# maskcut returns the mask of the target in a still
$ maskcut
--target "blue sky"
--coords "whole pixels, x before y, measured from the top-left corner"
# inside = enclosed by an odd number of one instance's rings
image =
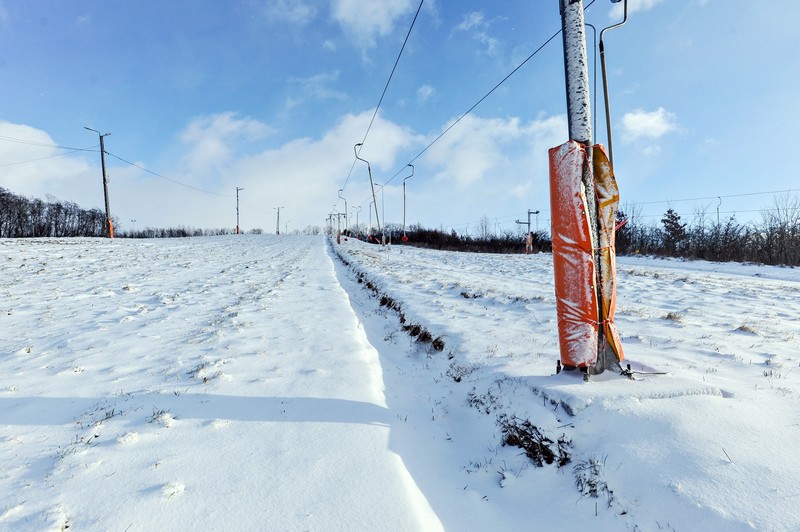
[[[277,207],[281,206],[281,231],[322,224],[332,209],[345,210],[338,189],[361,224],[368,221],[370,195],[366,164],[354,164],[353,145],[362,141],[419,4],[418,0],[348,0],[114,1],[0,0],[0,186],[26,196],[73,201],[88,208],[104,205],[97,137],[83,126],[107,132],[110,209],[123,228],[151,226],[234,227],[236,187],[240,187],[241,228],[275,231]],[[616,172],[623,204],[655,223],[669,206],[691,222],[699,211],[715,221],[718,206],[723,220],[735,213],[739,221],[761,218],[759,211],[773,203],[772,191],[800,189],[793,152],[800,116],[799,5],[794,2],[756,2],[741,0],[629,0],[628,24],[605,34]],[[423,154],[424,148],[560,28],[557,0],[462,1],[425,0],[361,153],[384,188],[385,221],[403,223],[402,179],[412,159],[416,173],[407,183],[407,222],[473,232],[484,215],[500,230],[515,230],[528,209],[540,210],[539,227],[546,230],[549,200],[546,150],[567,140],[562,42],[559,35]],[[621,4],[597,0],[587,8],[586,20],[600,28],[621,20]],[[596,141],[606,143],[602,94],[591,87],[598,100]],[[94,149],[72,152],[58,147]]]

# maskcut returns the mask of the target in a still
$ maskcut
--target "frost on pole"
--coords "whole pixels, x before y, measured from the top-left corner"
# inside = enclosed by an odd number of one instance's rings
[[[565,61],[565,71],[567,94],[567,105],[570,139],[586,144],[592,144],[591,109],[587,56],[585,42],[585,32],[583,10],[583,2],[579,0],[562,0],[562,27]]]
[[[617,368],[624,357],[618,332],[614,323],[616,302],[615,231],[614,223],[619,201],[619,195],[611,166],[602,146],[592,146],[591,112],[582,0],[561,0],[561,7],[570,141],[549,151],[554,275],[561,361],[565,367],[580,368],[594,375],[610,368]]]

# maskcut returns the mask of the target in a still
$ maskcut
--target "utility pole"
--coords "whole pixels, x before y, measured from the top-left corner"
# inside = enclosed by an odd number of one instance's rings
[[[99,135],[100,149],[101,156],[102,178],[104,190],[105,209],[106,219],[104,226],[105,235],[112,240],[114,236],[113,224],[110,211],[108,188],[108,179],[106,171],[105,160],[104,137],[110,135],[110,131],[103,134],[94,129],[84,126],[84,129],[95,132]]]
[[[276,235],[280,235],[280,209],[285,207],[281,206],[280,206],[275,208],[277,211],[277,220],[276,231]]]
[[[241,188],[237,186],[236,189],[236,234],[240,234],[239,215],[239,191],[244,190],[244,188]]]

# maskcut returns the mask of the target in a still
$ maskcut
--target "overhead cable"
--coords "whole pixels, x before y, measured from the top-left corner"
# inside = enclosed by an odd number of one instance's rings
[[[117,159],[127,164],[135,167],[148,173],[165,180],[184,187],[208,194],[224,197],[233,197],[233,194],[224,194],[203,189],[193,186],[162,175],[137,164],[122,158],[110,152],[106,151],[108,155]]]
[[[37,141],[26,139],[21,139],[0,135],[0,140],[34,146],[50,148],[55,149],[59,149],[77,151],[92,151],[95,146],[91,148],[79,148],[62,146],[50,143],[45,143]]]
[[[471,112],[519,70],[562,32],[561,28],[545,41],[525,59],[500,81],[485,94],[481,98],[444,130],[432,141],[397,172],[383,184],[386,185],[403,173],[408,164],[412,164]],[[593,0],[583,9],[585,11],[597,0]],[[361,205],[370,199],[368,197]]]
[[[72,154],[79,151],[100,151],[95,149],[100,145],[96,145],[91,148],[59,148],[62,149],[67,150],[67,151],[60,153],[28,160],[20,161],[9,163],[4,163],[0,164],[0,167],[4,167],[21,164],[29,163]]]
[[[384,88],[364,136],[361,142],[361,149],[357,150],[359,155],[367,138],[381,105],[398,64],[411,33],[422,7],[424,0],[421,0],[400,50]],[[342,189],[345,189],[356,163],[357,159],[354,158],[353,163],[343,186]]]

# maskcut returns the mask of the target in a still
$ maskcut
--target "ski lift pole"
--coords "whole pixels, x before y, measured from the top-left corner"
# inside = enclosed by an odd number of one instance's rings
[[[381,211],[383,220],[383,230],[382,232],[379,226],[379,231],[381,234],[381,242],[382,246],[386,244],[385,231],[385,210],[384,191],[384,187],[386,183],[383,184],[377,183],[375,184],[381,188],[382,203],[381,201]],[[380,226],[380,220],[379,223]]]
[[[536,233],[538,233],[538,216],[540,212],[539,210],[534,211],[528,210],[528,227],[530,232],[530,218],[531,214],[537,215],[536,216]]]
[[[363,143],[357,143],[354,147],[354,151],[356,159],[360,160],[366,163],[368,167],[368,171],[373,199],[373,203],[375,206],[376,221],[378,225],[378,232],[381,232],[381,227],[380,220],[378,217],[378,211],[375,192],[370,163],[366,160],[360,157],[357,149],[359,146],[363,146]]]
[[[569,136],[570,140],[582,144],[585,155],[581,179],[586,201],[586,215],[590,232],[590,241],[594,244],[593,257],[596,272],[592,281],[597,303],[597,338],[595,363],[586,368],[588,374],[602,373],[606,368],[606,343],[601,325],[604,321],[601,292],[601,268],[600,251],[595,244],[599,241],[598,230],[599,222],[593,171],[591,104],[586,46],[583,0],[560,0],[560,12],[562,20],[562,36],[563,40]]]
[[[611,123],[609,101],[607,77],[603,36],[605,32],[611,29],[617,28],[625,24],[627,20],[627,0],[624,0],[623,8],[624,16],[621,22],[607,27],[600,31],[599,46],[600,55],[604,98],[605,111],[606,117],[607,137],[609,161],[613,170],[614,164],[612,142],[612,127]],[[614,3],[618,3],[622,0],[610,0]]]
[[[345,233],[346,233],[348,229],[347,208],[347,203],[346,199],[340,194],[343,192],[343,189],[339,189],[338,192],[338,197],[344,201],[345,207]]]
[[[410,164],[406,165],[411,167],[411,175],[404,178],[403,183],[403,198],[404,202],[403,215],[403,242],[407,241],[406,230],[406,186],[405,181],[414,176],[414,165],[409,163]]]

